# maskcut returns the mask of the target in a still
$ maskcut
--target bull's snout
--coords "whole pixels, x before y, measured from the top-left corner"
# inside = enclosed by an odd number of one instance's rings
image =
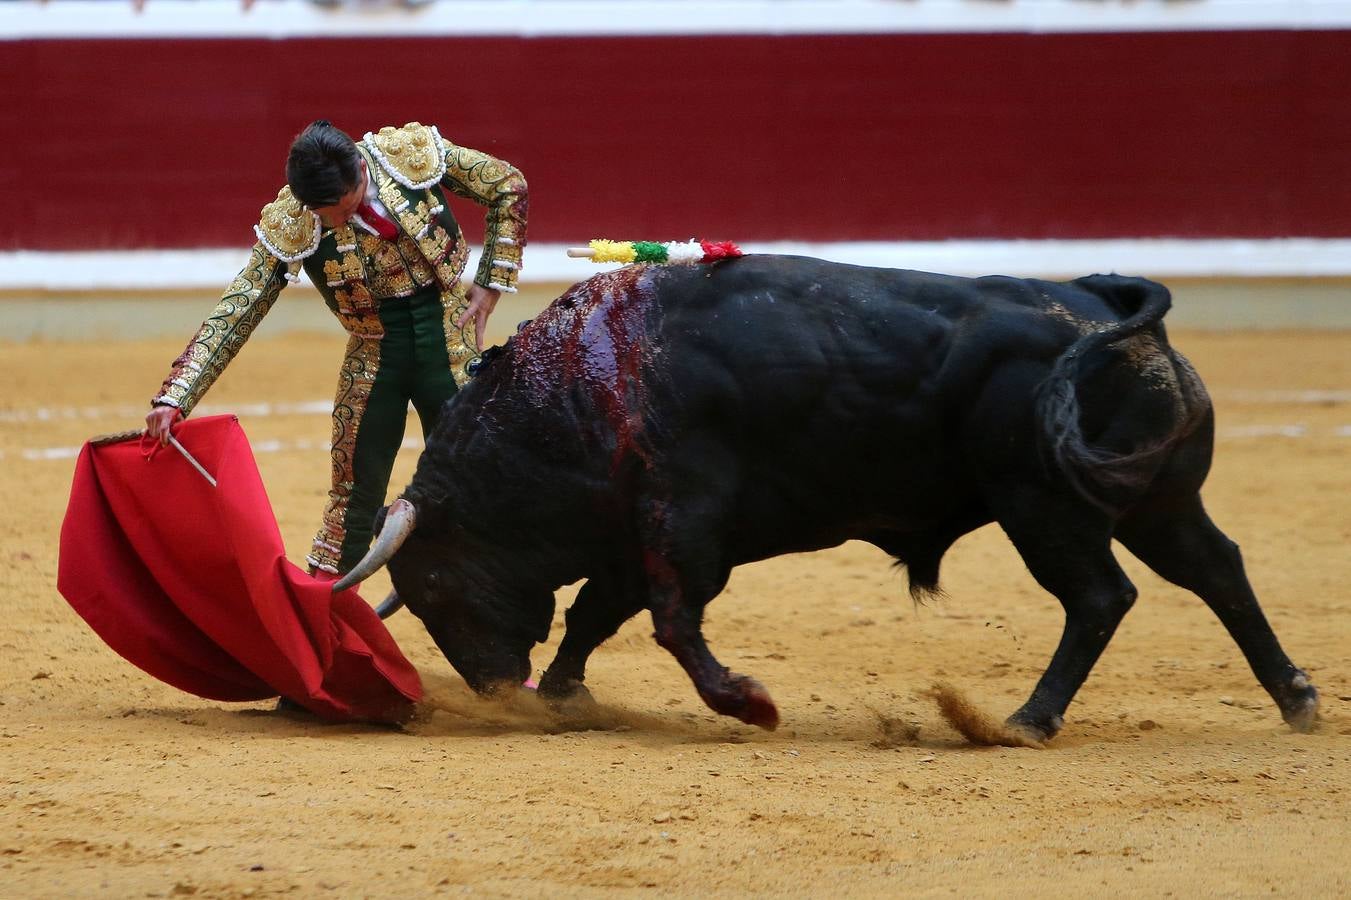
[[[530,656],[526,655],[521,658],[497,663],[468,667],[464,670],[457,669],[470,687],[476,693],[486,696],[508,696],[516,692],[525,681],[529,679],[531,673]]]
[[[493,696],[516,690],[531,675],[530,646],[510,646],[481,634],[476,635],[447,624],[430,623],[424,618],[424,624],[449,664],[475,693],[486,696]]]

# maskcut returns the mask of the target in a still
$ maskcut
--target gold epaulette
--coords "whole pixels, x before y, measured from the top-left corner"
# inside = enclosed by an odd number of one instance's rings
[[[255,233],[268,252],[286,263],[296,262],[310,256],[318,246],[322,229],[319,216],[294,197],[289,187],[283,187],[279,192],[276,199],[262,209],[259,223],[255,228]]]
[[[413,121],[400,128],[384,127],[377,134],[365,133],[363,142],[378,162],[397,182],[411,189],[425,189],[440,181],[446,170],[444,143],[435,126],[425,126]]]

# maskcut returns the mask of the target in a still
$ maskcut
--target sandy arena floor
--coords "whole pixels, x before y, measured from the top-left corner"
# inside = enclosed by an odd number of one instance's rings
[[[504,710],[473,698],[407,612],[389,623],[430,689],[425,720],[403,732],[278,716],[268,703],[232,705],[200,700],[154,681],[106,649],[56,592],[57,537],[74,463],[67,451],[92,435],[137,427],[147,399],[186,337],[102,345],[35,341],[0,347],[0,530],[0,897],[521,896],[1031,896],[1349,896],[1347,839],[1351,808],[1351,515],[1351,331],[1316,333],[1174,334],[1215,394],[1222,433],[1206,499],[1214,517],[1244,549],[1250,576],[1284,646],[1323,691],[1323,721],[1314,735],[1292,735],[1209,610],[1120,553],[1142,596],[1070,711],[1065,731],[1045,750],[973,748],[944,723],[926,690],[945,679],[1002,718],[1028,694],[1059,636],[1060,607],[1033,583],[1001,533],[988,528],[961,541],[944,563],[946,600],[916,609],[885,556],[861,544],[744,567],[709,611],[707,635],[724,664],[759,677],[779,703],[784,725],[767,734],[709,714],[674,661],[651,640],[647,617],[636,619],[594,656],[588,683],[611,717],[607,728],[568,732],[531,708]],[[248,404],[330,399],[341,340],[306,335],[255,340],[208,397],[216,411],[240,409],[293,560],[301,560],[327,491],[326,414],[265,414]],[[403,457],[393,487],[404,485],[416,453]],[[534,662],[548,663],[562,622]]]

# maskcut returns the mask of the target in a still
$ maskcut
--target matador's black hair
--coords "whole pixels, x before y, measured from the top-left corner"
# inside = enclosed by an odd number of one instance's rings
[[[286,168],[286,179],[295,197],[312,209],[336,204],[359,184],[359,156],[352,138],[326,120],[320,119],[306,127],[294,140],[289,151]]]

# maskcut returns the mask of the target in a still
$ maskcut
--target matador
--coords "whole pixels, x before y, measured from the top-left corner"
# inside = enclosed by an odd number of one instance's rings
[[[358,142],[322,119],[309,126],[293,141],[287,163],[287,184],[262,211],[249,260],[179,357],[152,402],[147,432],[165,442],[176,419],[187,416],[241,348],[286,286],[303,268],[349,336],[340,371],[332,418],[332,483],[321,526],[307,559],[312,571],[341,574],[361,559],[371,542],[374,517],[383,501],[411,401],[426,437],[434,427],[441,407],[472,374],[479,361],[484,326],[501,292],[514,292],[525,241],[528,190],[523,175],[509,163],[445,140],[435,127],[414,123],[367,134]],[[469,250],[445,199],[447,192],[487,207],[482,259],[470,286],[460,285]]]

